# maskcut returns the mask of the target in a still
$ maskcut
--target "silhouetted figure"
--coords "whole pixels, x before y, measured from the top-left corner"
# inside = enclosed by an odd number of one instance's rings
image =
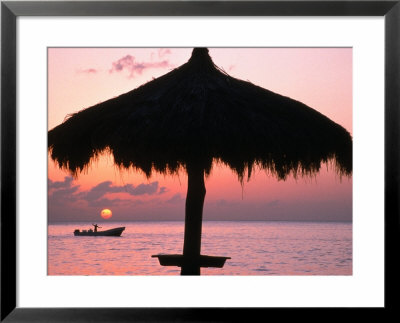
[[[94,227],[94,232],[97,232],[97,228],[102,228],[96,224],[92,224]]]

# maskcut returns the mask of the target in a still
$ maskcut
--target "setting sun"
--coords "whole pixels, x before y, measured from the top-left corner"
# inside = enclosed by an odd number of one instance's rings
[[[108,219],[112,217],[112,211],[109,209],[104,209],[101,211],[101,215],[104,219]]]

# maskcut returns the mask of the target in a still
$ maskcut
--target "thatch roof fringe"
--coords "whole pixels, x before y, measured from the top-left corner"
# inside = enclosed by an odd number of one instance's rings
[[[290,174],[297,176],[309,176],[319,171],[322,163],[333,160],[337,172],[342,175],[350,175],[352,171],[352,138],[346,130],[318,112],[299,102],[230,76],[214,65],[207,49],[195,49],[188,62],[172,71],[129,92],[74,114],[49,132],[48,139],[49,152],[58,165],[76,175],[86,167],[107,148],[119,167],[139,169],[150,177],[153,171],[172,174],[192,163],[200,164],[208,175],[211,171],[213,162],[221,162],[230,166],[242,181],[246,172],[249,178],[256,167],[267,170],[282,180]]]

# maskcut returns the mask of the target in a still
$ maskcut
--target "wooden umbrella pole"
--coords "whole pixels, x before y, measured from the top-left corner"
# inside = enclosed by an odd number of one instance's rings
[[[185,226],[184,239],[183,254],[185,261],[181,268],[181,275],[200,275],[200,267],[198,262],[200,257],[201,245],[202,221],[203,208],[206,191],[204,179],[204,169],[197,165],[188,165],[187,169],[188,175],[188,186],[185,210]]]
[[[185,211],[185,228],[184,235],[183,254],[174,254],[168,255],[166,254],[152,255],[152,257],[157,257],[162,266],[176,266],[181,267],[181,275],[200,275],[200,271],[201,267],[207,267],[222,268],[229,257],[224,256],[222,257],[205,255],[201,255],[202,216],[203,212],[203,208],[206,192],[204,177],[204,168],[197,164],[191,164],[187,166],[188,180],[188,186]]]

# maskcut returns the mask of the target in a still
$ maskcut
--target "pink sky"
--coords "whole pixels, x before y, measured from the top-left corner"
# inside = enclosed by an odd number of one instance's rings
[[[352,133],[352,48],[210,48],[210,54],[215,64],[224,69],[228,74],[300,101],[319,111]],[[185,173],[174,177],[155,174],[148,180],[143,174],[130,171],[120,172],[113,164],[112,156],[104,156],[98,161],[93,163],[89,171],[75,179],[70,178],[68,173],[61,170],[49,159],[49,221],[101,221],[100,212],[104,207],[113,210],[113,216],[109,221],[136,220],[183,220],[187,180]],[[61,123],[67,115],[131,90],[183,64],[190,58],[192,48],[49,48],[48,53],[48,125],[49,130]],[[289,178],[285,181],[279,181],[261,171],[256,172],[250,181],[241,186],[236,177],[228,168],[216,165],[210,177],[206,179],[207,192],[204,209],[204,220],[313,220],[350,221],[352,216],[352,179],[340,178],[326,167],[314,178]]]

